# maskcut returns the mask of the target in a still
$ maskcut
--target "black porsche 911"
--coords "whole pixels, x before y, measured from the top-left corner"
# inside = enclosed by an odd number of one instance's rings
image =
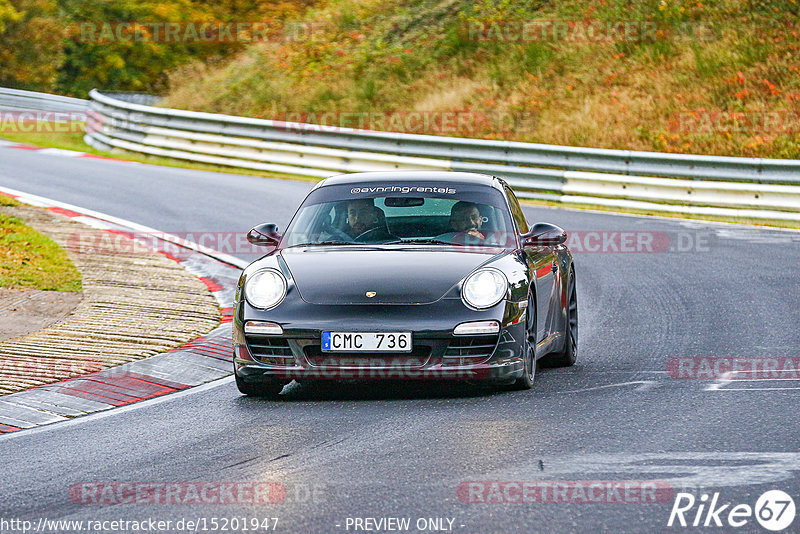
[[[574,266],[563,229],[541,222],[530,227],[511,188],[500,178],[472,173],[412,171],[359,173],[330,177],[317,184],[304,200],[282,236],[274,224],[260,224],[247,233],[249,242],[273,249],[243,270],[235,296],[233,330],[235,380],[240,391],[247,395],[276,396],[290,380],[453,379],[527,389],[533,385],[538,360],[552,366],[572,366],[577,354],[578,324]]]

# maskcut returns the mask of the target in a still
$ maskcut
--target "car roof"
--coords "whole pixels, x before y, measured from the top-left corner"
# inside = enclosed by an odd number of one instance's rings
[[[473,184],[484,185],[497,188],[499,183],[495,177],[488,175],[476,173],[451,171],[434,171],[417,170],[411,171],[362,172],[337,175],[322,180],[315,188],[333,185],[340,185],[383,182],[414,182],[427,181],[451,184]]]

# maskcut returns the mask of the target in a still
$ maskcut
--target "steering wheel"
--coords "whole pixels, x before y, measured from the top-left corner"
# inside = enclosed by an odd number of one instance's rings
[[[335,227],[332,224],[328,223],[322,226],[322,230],[330,234],[337,239],[349,242],[353,241],[353,238],[348,234],[342,230]]]
[[[453,236],[452,241],[454,243],[461,243],[466,244],[467,242],[478,243],[478,242],[483,243],[486,239],[486,237],[481,238],[469,233],[476,229],[472,229],[458,232]]]
[[[379,226],[367,230],[363,232],[353,239],[358,242],[363,242],[362,237],[365,240],[373,234],[377,234],[380,232],[387,232]]]

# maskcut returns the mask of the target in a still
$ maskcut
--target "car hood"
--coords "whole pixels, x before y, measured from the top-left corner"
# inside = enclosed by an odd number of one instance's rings
[[[281,255],[291,274],[302,300],[312,304],[428,304],[441,299],[462,279],[478,267],[505,253],[495,251],[479,252],[465,252],[437,247],[390,249],[359,247],[299,247],[281,250]],[[374,297],[367,297],[367,292],[375,292]]]

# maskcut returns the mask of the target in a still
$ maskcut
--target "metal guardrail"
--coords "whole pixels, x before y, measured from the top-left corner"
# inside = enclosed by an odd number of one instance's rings
[[[106,92],[105,95],[125,102],[150,106],[156,106],[161,99],[161,97],[154,95],[145,93],[133,92]]]
[[[87,122],[87,142],[103,149],[118,148],[156,155],[229,166],[318,177],[357,171],[420,169],[480,172],[504,177],[524,197],[583,204],[676,213],[725,216],[760,221],[800,221],[800,161],[673,154],[599,149],[370,131],[152,107],[122,101],[94,90],[90,94],[92,111]]]
[[[90,101],[0,88],[0,109],[85,109],[88,102],[86,143],[103,150],[122,149],[141,153],[234,167],[317,177],[360,171],[428,169],[478,172],[502,176],[524,197],[579,204],[695,215],[715,215],[763,222],[800,221],[800,160],[742,158],[599,149],[371,131],[153,107],[154,99],[141,95],[114,95],[91,91]]]
[[[0,88],[0,110],[7,111],[46,111],[72,113],[85,113],[89,107],[89,101],[87,100],[51,94],[34,92],[7,88]]]
[[[89,109],[90,100],[52,94],[5,88],[0,88],[0,111],[31,111],[56,112],[85,114]],[[152,106],[157,104],[161,97],[143,93],[129,92],[108,93],[108,95],[116,99],[127,102]]]

